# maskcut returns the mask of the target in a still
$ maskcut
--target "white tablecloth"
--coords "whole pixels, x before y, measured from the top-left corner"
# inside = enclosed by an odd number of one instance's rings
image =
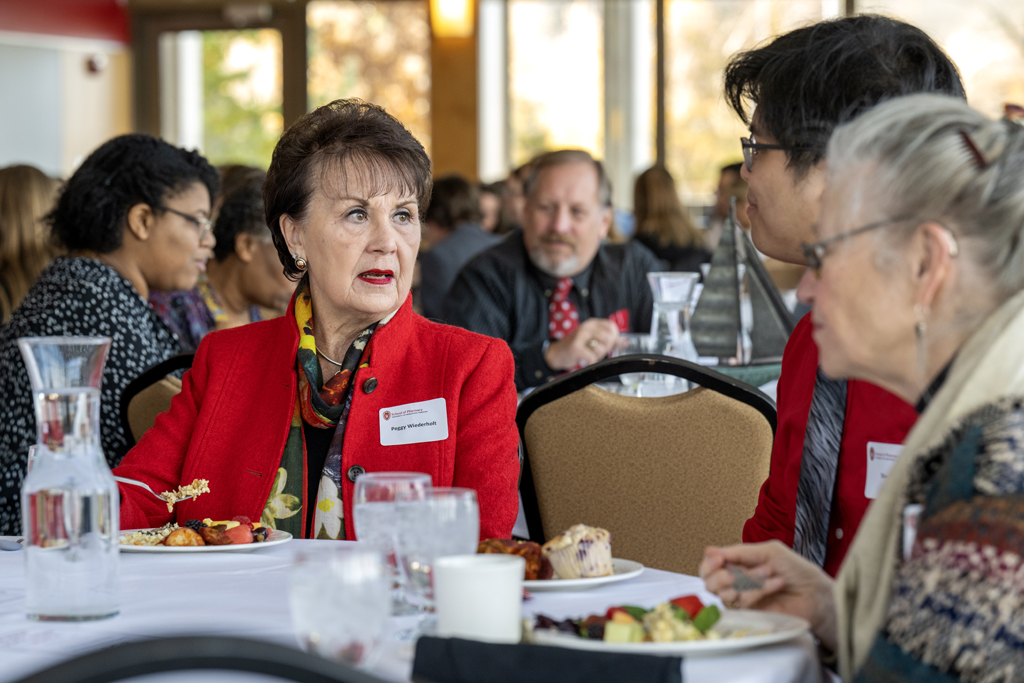
[[[121,554],[121,612],[112,619],[82,623],[31,622],[24,617],[24,552],[0,551],[0,679],[0,683],[9,682],[62,660],[119,642],[171,635],[210,634],[257,638],[295,647],[284,582],[296,547],[325,541],[293,541],[284,545],[242,553],[213,553],[197,555]],[[715,681],[719,683],[819,683],[820,671],[812,641],[809,636],[789,643],[715,658],[685,658],[684,681]],[[602,612],[614,604],[649,605],[692,592],[710,600],[699,578],[648,569],[639,578],[585,592],[563,593],[538,593],[522,607],[527,617],[541,612],[558,619]],[[411,670],[411,645],[389,637],[375,672],[393,681],[407,681]],[[200,675],[189,673],[160,675],[159,681],[224,681],[229,679],[223,672]],[[262,676],[241,675],[229,677],[233,681],[266,681]],[[410,625],[409,618],[392,620],[395,632]]]

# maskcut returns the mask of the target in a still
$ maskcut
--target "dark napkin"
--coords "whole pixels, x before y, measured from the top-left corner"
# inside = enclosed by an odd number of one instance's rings
[[[417,683],[607,683],[643,681],[647,683],[682,683],[682,658],[586,651],[542,645],[523,644],[505,645],[453,638],[449,639],[423,636],[417,642],[412,678]]]

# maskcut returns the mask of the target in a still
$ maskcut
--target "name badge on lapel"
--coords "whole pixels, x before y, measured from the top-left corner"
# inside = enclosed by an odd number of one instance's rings
[[[380,435],[381,445],[386,446],[442,441],[448,438],[448,428],[446,408],[446,401],[443,397],[431,400],[386,408],[379,410]]]
[[[890,444],[878,442],[868,442],[867,447],[867,459],[865,489],[865,497],[869,499],[876,499],[885,480],[895,464],[897,459],[903,448],[902,444]]]

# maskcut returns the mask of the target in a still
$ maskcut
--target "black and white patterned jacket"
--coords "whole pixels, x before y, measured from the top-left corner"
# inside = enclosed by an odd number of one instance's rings
[[[129,282],[108,266],[88,258],[58,258],[45,269],[9,322],[0,329],[0,535],[20,533],[20,487],[25,471],[28,447],[37,441],[34,413],[28,375],[16,341],[21,337],[66,335],[111,337],[112,343],[104,369],[101,396],[101,443],[108,462],[113,468],[127,452],[127,444],[119,419],[120,396],[126,385],[147,369],[181,351],[177,338]]]

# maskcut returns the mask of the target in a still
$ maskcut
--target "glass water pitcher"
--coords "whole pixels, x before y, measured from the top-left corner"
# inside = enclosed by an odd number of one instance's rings
[[[26,562],[26,609],[30,620],[84,621],[111,617],[118,613],[117,582],[118,572],[119,492],[102,451],[100,437],[100,392],[103,370],[111,340],[105,337],[65,337],[20,338],[18,343],[28,371],[34,403],[38,442],[34,463],[23,482],[21,492],[22,521]]]
[[[651,331],[654,353],[678,358],[697,363],[698,356],[690,331],[691,298],[695,287],[700,278],[700,273],[674,272],[652,272],[647,274],[654,298]],[[669,393],[690,389],[689,383],[680,378],[666,376],[664,379]]]

